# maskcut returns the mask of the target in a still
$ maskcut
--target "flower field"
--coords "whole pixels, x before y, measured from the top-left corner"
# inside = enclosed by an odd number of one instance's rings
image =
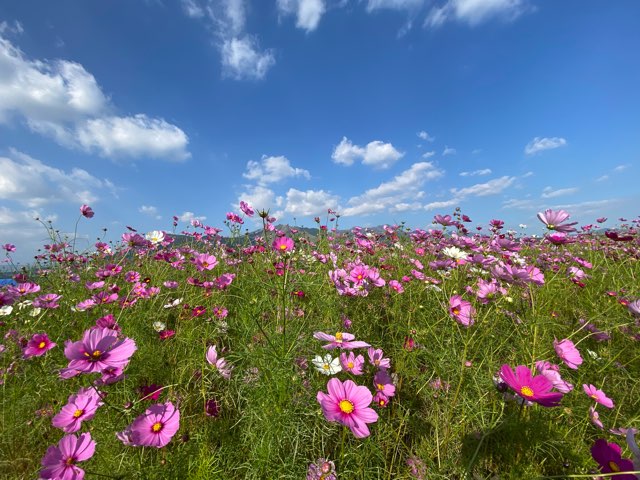
[[[142,233],[130,228],[117,243],[97,242],[92,252],[74,252],[74,239],[60,238],[51,225],[45,225],[52,240],[37,258],[35,271],[15,271],[12,284],[0,287],[0,373],[2,404],[0,448],[0,474],[3,478],[236,479],[430,479],[639,478],[640,380],[640,239],[637,220],[615,224],[603,218],[581,227],[570,221],[569,212],[548,210],[537,215],[545,235],[529,236],[505,230],[500,219],[478,226],[458,210],[451,215],[437,215],[420,229],[398,224],[377,229],[338,230],[339,215],[331,210],[315,230],[277,226],[274,219],[242,202],[238,213],[229,213],[225,222],[232,238],[223,238],[221,229],[194,221],[188,228]],[[263,231],[258,237],[241,233],[245,219],[262,217]],[[94,210],[83,204],[79,220],[93,222]],[[16,245],[3,245],[8,265]]]

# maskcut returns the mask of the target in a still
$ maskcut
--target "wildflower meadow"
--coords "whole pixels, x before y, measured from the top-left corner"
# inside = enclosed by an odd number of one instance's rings
[[[640,264],[639,220],[595,218],[592,225],[578,226],[564,210],[538,212],[538,235],[506,230],[501,219],[479,226],[459,210],[427,219],[421,227],[401,225],[340,230],[340,213],[331,210],[311,228],[277,225],[277,220],[243,202],[215,227],[196,220],[181,226],[176,216],[167,231],[139,232],[129,226],[116,243],[98,239],[89,251],[77,251],[74,236],[61,236],[52,224],[42,223],[51,239],[27,269],[13,265],[12,255],[21,245],[2,245],[12,280],[0,288],[0,433],[0,474],[1,478],[86,479],[435,479],[640,478]],[[78,231],[100,213],[83,204],[79,213]],[[262,220],[263,229],[253,234],[245,227],[249,216]]]

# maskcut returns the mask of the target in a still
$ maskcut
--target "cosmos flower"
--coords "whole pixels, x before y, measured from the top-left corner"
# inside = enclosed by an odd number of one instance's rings
[[[537,215],[538,219],[544,224],[546,225],[547,229],[565,233],[572,232],[576,230],[573,226],[577,224],[577,222],[562,224],[571,216],[566,211],[562,210],[554,211],[548,208],[544,213],[540,211]]]
[[[338,332],[333,336],[320,331],[314,332],[313,337],[319,340],[331,342],[321,347],[328,350],[338,348],[348,350],[356,348],[369,347],[368,343],[361,341],[352,341],[355,339],[355,335],[345,332]]]
[[[547,407],[558,406],[563,396],[563,393],[551,392],[553,385],[544,375],[532,376],[530,369],[523,365],[517,366],[514,372],[508,364],[503,364],[500,370],[500,378],[519,396],[525,400],[535,402]]]
[[[620,446],[614,443],[608,443],[603,439],[598,439],[591,448],[591,453],[593,458],[599,465],[601,473],[614,473],[634,470],[634,466],[631,460],[627,459],[622,459]],[[622,480],[636,480],[635,474],[622,475],[617,475],[611,478]]]
[[[451,317],[455,319],[459,323],[465,326],[473,325],[474,321],[472,317],[475,313],[475,311],[470,302],[463,300],[460,295],[454,295],[449,299],[450,306],[449,313]]]
[[[82,422],[93,418],[98,407],[102,405],[101,398],[98,392],[92,388],[83,388],[77,393],[69,397],[66,405],[62,407],[61,411],[52,418],[52,426],[62,429],[66,433],[73,433],[80,430]]]
[[[317,400],[321,405],[325,418],[329,421],[333,421],[338,422],[349,427],[356,438],[363,438],[369,436],[370,434],[367,424],[376,422],[378,419],[378,414],[370,407],[373,397],[371,393],[366,387],[356,385],[352,380],[347,380],[343,383],[338,378],[331,378],[327,384],[328,394],[321,392],[317,392]]]
[[[572,341],[568,339],[564,339],[559,342],[554,338],[554,348],[558,356],[569,368],[573,369],[577,369],[579,365],[583,364],[583,360],[578,350]]]
[[[151,406],[141,415],[137,417],[125,431],[133,446],[150,446],[158,448],[162,448],[168,444],[179,428],[180,413],[170,401],[164,404],[156,404]]]
[[[49,350],[58,345],[50,340],[46,333],[41,334],[34,334],[27,344],[23,351],[23,358],[29,358],[35,356],[42,356]]]
[[[613,400],[606,396],[606,395],[603,391],[598,389],[594,386],[590,384],[590,385],[583,384],[583,388],[585,392],[589,397],[593,399],[598,403],[608,408],[614,408],[614,404]]]
[[[39,472],[42,479],[68,480],[83,480],[85,472],[75,465],[79,462],[85,461],[92,457],[95,452],[96,441],[92,440],[90,433],[83,433],[78,437],[75,435],[66,435],[60,440],[57,446],[50,446],[42,460],[41,463],[44,468]]]
[[[340,357],[332,358],[331,354],[327,354],[323,357],[317,355],[312,361],[312,362],[318,371],[326,375],[333,375],[343,370],[340,364]]]
[[[85,217],[86,218],[91,218],[94,216],[94,212],[90,206],[86,205],[83,204],[80,208],[81,215]]]
[[[132,339],[126,338],[121,340],[117,338],[117,333],[107,328],[94,328],[85,331],[82,340],[75,342],[68,342],[64,351],[65,355],[70,361],[68,369],[78,371],[84,373],[90,373],[99,372],[109,367],[124,369],[137,348],[135,343]]]

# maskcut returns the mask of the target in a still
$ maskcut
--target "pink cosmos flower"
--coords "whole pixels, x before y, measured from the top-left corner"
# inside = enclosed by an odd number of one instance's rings
[[[243,213],[249,217],[253,216],[255,212],[253,208],[250,205],[243,201],[240,201],[240,208]]]
[[[537,215],[538,219],[550,230],[567,233],[577,230],[572,226],[577,224],[577,222],[563,224],[563,222],[571,216],[566,211],[562,210],[554,211],[548,208],[544,213],[540,212]]]
[[[34,356],[42,356],[49,350],[56,346],[57,344],[51,341],[45,332],[41,334],[34,334],[27,344],[23,351],[23,358],[27,359]]]
[[[143,414],[136,418],[126,431],[133,445],[138,446],[150,446],[158,448],[164,447],[168,444],[179,428],[180,413],[170,401],[164,404],[156,404],[149,407]]]
[[[391,362],[389,358],[384,358],[384,354],[382,349],[375,349],[371,346],[367,351],[370,363],[378,368],[382,368],[386,369],[390,368],[390,362]]]
[[[503,364],[500,370],[500,378],[519,396],[525,400],[535,402],[547,407],[558,406],[563,396],[563,393],[551,392],[553,385],[546,377],[540,375],[536,376],[532,376],[530,369],[523,365],[517,366],[514,372],[508,364]]]
[[[230,378],[233,367],[227,365],[226,360],[222,357],[218,358],[218,354],[215,345],[209,347],[206,354],[206,358],[207,362],[216,368],[223,377],[223,378],[228,379]]]
[[[627,306],[628,309],[631,314],[637,317],[640,317],[640,299],[634,301],[629,303]]]
[[[211,270],[216,266],[218,262],[215,256],[204,253],[202,253],[194,256],[191,261],[196,267],[197,271]]]
[[[356,357],[352,351],[348,353],[344,352],[340,356],[340,361],[344,370],[355,375],[362,375],[363,371],[362,371],[364,364],[364,358],[361,354]]]
[[[383,394],[387,397],[391,397],[395,395],[396,388],[391,377],[385,369],[380,369],[374,376],[373,382],[375,387],[376,391]]]
[[[590,384],[590,385],[583,384],[583,388],[585,392],[589,397],[593,399],[598,403],[610,409],[614,408],[614,404],[613,400],[607,397],[603,391],[598,389],[594,386]]]
[[[628,459],[622,459],[620,446],[614,443],[608,443],[603,439],[598,439],[591,448],[591,453],[593,458],[599,465],[601,473],[613,473],[630,471],[634,471],[634,466],[632,461]],[[635,474],[623,474],[612,477],[618,480],[636,480]]]
[[[378,414],[370,407],[373,397],[371,393],[366,387],[356,385],[352,380],[347,380],[343,383],[338,378],[331,378],[327,384],[328,394],[321,392],[317,392],[317,400],[321,405],[325,418],[329,421],[335,421],[340,423],[349,427],[356,438],[363,438],[369,436],[370,434],[367,424],[376,422],[378,419]]]
[[[94,212],[90,206],[86,205],[82,205],[80,208],[81,215],[85,217],[86,218],[91,218],[94,216]]]
[[[74,464],[78,462],[85,461],[92,457],[95,451],[96,442],[91,439],[90,433],[83,433],[78,437],[75,435],[65,435],[59,442],[57,446],[50,446],[47,451],[41,462],[44,468],[39,472],[42,479],[63,480],[83,480],[85,472]]]
[[[404,292],[404,288],[401,283],[396,280],[392,280],[390,281],[389,282],[389,287],[394,290],[399,294]]]
[[[99,372],[109,367],[124,369],[137,348],[135,342],[131,339],[127,338],[119,340],[115,331],[105,328],[94,328],[85,331],[82,340],[75,342],[67,342],[64,352],[66,356],[70,361],[67,369],[88,373]]]
[[[598,427],[598,428],[602,429],[604,428],[603,423],[599,420],[599,415],[594,406],[590,406],[589,409],[589,416],[591,423]]]
[[[73,433],[79,430],[83,421],[92,419],[99,406],[103,404],[100,395],[92,388],[83,388],[77,393],[68,397],[68,402],[52,420],[52,426],[62,429],[66,433]]]
[[[560,375],[558,366],[549,362],[543,361],[537,361],[535,364],[536,370],[550,381],[555,389],[562,393],[567,393],[573,390],[573,385],[562,379]]]
[[[475,311],[470,302],[463,300],[460,295],[455,295],[450,298],[450,307],[449,312],[450,316],[454,318],[459,323],[465,326],[473,325],[474,321],[472,317],[475,313]]]
[[[294,240],[288,237],[284,236],[282,237],[278,237],[273,241],[272,245],[273,249],[281,253],[285,253],[293,251],[294,247]]]
[[[2,244],[2,249],[9,253],[10,252],[15,252],[16,250],[16,246],[12,244],[8,243],[3,245]]]
[[[368,343],[361,341],[352,341],[355,339],[355,335],[345,332],[338,332],[333,336],[320,331],[314,332],[313,337],[319,340],[330,342],[330,343],[322,346],[322,348],[327,349],[342,348],[340,349],[350,350],[355,348],[370,347]]]
[[[579,365],[583,364],[583,360],[578,350],[572,341],[568,339],[564,339],[558,343],[557,339],[554,339],[554,348],[558,356],[569,368],[573,369],[577,369]]]

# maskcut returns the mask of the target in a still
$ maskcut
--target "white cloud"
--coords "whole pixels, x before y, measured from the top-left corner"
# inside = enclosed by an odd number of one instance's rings
[[[535,201],[531,199],[512,199],[505,200],[503,203],[502,209],[510,209],[529,210],[533,211],[540,208],[539,201]]]
[[[99,198],[97,190],[110,189],[114,186],[107,180],[101,180],[91,175],[85,170],[77,168],[67,171],[52,167],[19,151],[11,150],[12,158],[0,157],[0,199],[14,201],[30,208],[38,208],[52,203],[65,202],[80,204],[94,204]]]
[[[6,21],[2,21],[0,24],[0,35],[4,34],[17,35],[21,35],[24,31],[22,24],[18,21],[14,21],[12,24]]]
[[[454,198],[449,200],[432,202],[425,205],[424,208],[429,211],[432,210],[441,209],[459,205],[462,199],[458,198]]]
[[[182,222],[186,222],[188,223],[194,220],[204,221],[208,217],[204,216],[196,216],[193,212],[187,211],[186,211],[180,215],[178,215],[179,220]]]
[[[482,176],[487,175],[492,173],[492,170],[488,168],[484,169],[481,169],[473,171],[465,171],[460,173],[459,175],[464,177],[471,176]]]
[[[423,140],[430,142],[432,142],[436,139],[427,132],[423,130],[417,133],[417,136]]]
[[[500,18],[510,21],[518,17],[529,9],[527,0],[448,0],[443,5],[432,7],[425,20],[425,26],[433,27],[437,27],[449,20],[454,20],[474,26],[494,18]]]
[[[339,145],[335,146],[332,158],[335,163],[349,166],[353,164],[355,160],[360,159],[363,164],[382,169],[388,168],[404,156],[404,152],[400,152],[390,143],[386,143],[377,140],[368,143],[364,148],[354,144],[344,136]]]
[[[608,174],[607,176],[606,174],[597,178],[596,181],[599,182],[605,181],[609,179],[610,178]]]
[[[429,151],[424,153],[420,156],[424,159],[427,159],[434,156],[437,153],[434,151]]]
[[[455,188],[450,189],[451,193],[458,197],[477,196],[486,196],[500,193],[510,186],[516,181],[516,177],[504,176],[489,181],[485,183],[478,184],[468,187],[459,189]]]
[[[382,9],[405,10],[414,10],[420,8],[424,4],[424,0],[368,0],[367,9],[370,12],[376,10]]]
[[[580,189],[576,187],[567,188],[554,190],[549,186],[545,187],[541,196],[543,198],[553,198],[561,196],[568,195],[575,193]]]
[[[566,145],[567,143],[566,139],[559,137],[536,137],[526,145],[524,150],[527,155],[533,155],[541,151],[558,148]]]
[[[426,181],[442,177],[444,172],[436,167],[430,162],[418,162],[389,181],[381,183],[378,187],[367,190],[361,195],[350,198],[347,202],[349,206],[344,211],[344,215],[360,215],[384,211],[395,207],[401,204],[407,204],[409,200],[415,200],[423,195],[420,189]]]
[[[241,201],[245,201],[257,211],[269,211],[270,216],[281,218],[283,214],[283,212],[281,208],[284,202],[282,196],[276,196],[274,191],[264,186],[258,185],[245,185],[245,189],[238,197],[237,201],[231,208],[237,208],[238,203]],[[254,217],[255,223],[261,223],[261,219],[257,216]]]
[[[205,11],[196,1],[192,0],[182,0],[182,6],[187,16],[194,18],[201,18],[205,16]]]
[[[297,19],[296,26],[309,32],[316,29],[322,17],[326,10],[326,6],[324,0],[277,0],[277,4],[279,12],[284,15],[296,15]]]
[[[613,170],[613,172],[617,172],[615,173],[621,172],[627,169],[631,165],[625,164],[624,165],[620,165],[616,166]]]
[[[248,36],[240,38],[231,38],[224,41],[221,50],[223,67],[225,74],[237,80],[249,79],[258,80],[264,78],[267,72],[275,63],[275,58],[273,54],[270,50],[264,51],[260,51],[257,40]]]
[[[187,151],[188,137],[181,129],[161,119],[149,117],[143,114],[121,117],[112,115],[108,112],[113,109],[109,99],[104,95],[95,78],[78,63],[62,60],[50,61],[28,60],[20,50],[4,39],[0,38],[0,123],[8,121],[12,116],[22,117],[33,131],[52,138],[65,147],[76,148],[89,152],[95,151],[104,157],[148,157],[184,160],[190,156]]]
[[[338,210],[339,197],[323,190],[315,190],[300,191],[292,188],[287,191],[285,212],[295,216],[310,216],[324,213],[329,209]]]
[[[447,146],[445,146],[445,147],[442,154],[443,156],[454,155],[458,152],[457,151],[455,148],[451,148]]]
[[[141,213],[147,215],[156,219],[160,219],[163,217],[158,214],[158,210],[157,207],[153,206],[142,205],[138,210]]]
[[[10,254],[14,260],[25,264],[32,263],[35,252],[45,244],[52,242],[43,225],[34,219],[39,218],[46,223],[47,221],[57,222],[57,215],[53,214],[48,214],[42,211],[36,210],[21,210],[11,209],[5,206],[0,206],[0,244],[11,243],[17,245],[17,252]]]
[[[254,180],[261,185],[278,182],[286,178],[293,177],[302,177],[308,179],[310,178],[310,172],[304,169],[292,167],[289,160],[283,156],[269,156],[263,155],[262,159],[258,162],[250,160],[247,164],[246,171],[242,176],[250,180]]]

